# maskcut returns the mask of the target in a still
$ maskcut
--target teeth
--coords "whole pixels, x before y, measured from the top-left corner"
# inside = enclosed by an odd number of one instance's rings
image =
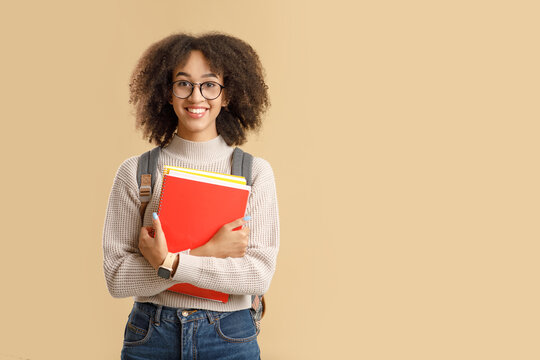
[[[188,112],[193,113],[199,114],[205,112],[206,110],[207,109],[201,108],[194,109],[190,108],[187,108]]]

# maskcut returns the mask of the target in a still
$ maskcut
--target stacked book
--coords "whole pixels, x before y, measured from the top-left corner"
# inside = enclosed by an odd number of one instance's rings
[[[169,252],[175,253],[189,249],[194,249],[208,242],[217,231],[224,225],[244,216],[246,209],[251,187],[247,185],[244,177],[165,165],[158,213],[167,242]],[[203,289],[186,283],[172,285],[168,290],[203,298],[227,303],[229,295],[209,289]]]

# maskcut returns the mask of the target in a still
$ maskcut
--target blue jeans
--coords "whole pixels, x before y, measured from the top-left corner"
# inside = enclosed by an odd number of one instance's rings
[[[250,309],[228,312],[216,312],[218,311],[180,309],[148,303],[135,302],[126,324],[121,359],[128,360],[152,359],[159,360],[200,359],[260,359],[260,352],[257,340],[258,330],[253,319]]]

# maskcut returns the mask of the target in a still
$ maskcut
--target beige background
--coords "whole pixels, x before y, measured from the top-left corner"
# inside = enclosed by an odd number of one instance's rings
[[[286,1],[123,1],[27,1],[0,5],[1,44],[2,224],[2,315],[0,359],[119,359],[124,327],[133,300],[112,298],[107,291],[102,271],[101,231],[109,192],[116,169],[124,159],[151,148],[136,131],[128,99],[128,77],[141,53],[152,43],[173,32],[220,30],[247,40],[258,51],[266,69],[272,104],[260,136],[252,136],[245,149],[270,161],[276,173],[282,228],[278,266],[268,297],[270,307],[259,342],[265,359],[539,359],[538,221],[539,213],[539,98],[540,92],[539,7],[535,1]]]

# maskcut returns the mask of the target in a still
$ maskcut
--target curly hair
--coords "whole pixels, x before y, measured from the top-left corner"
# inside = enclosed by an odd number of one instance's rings
[[[142,129],[144,138],[162,147],[170,142],[178,125],[178,119],[169,100],[172,95],[172,85],[173,71],[177,66],[186,62],[191,52],[195,50],[201,51],[209,63],[211,70],[223,76],[228,105],[222,109],[216,119],[217,132],[221,135],[228,145],[242,145],[246,140],[246,131],[258,131],[262,124],[262,115],[270,105],[267,92],[268,88],[264,80],[264,70],[257,54],[249,44],[235,37],[220,33],[213,32],[197,36],[181,33],[171,35],[151,45],[143,54],[132,73],[129,86],[130,92],[129,103],[134,105],[137,128]]]

